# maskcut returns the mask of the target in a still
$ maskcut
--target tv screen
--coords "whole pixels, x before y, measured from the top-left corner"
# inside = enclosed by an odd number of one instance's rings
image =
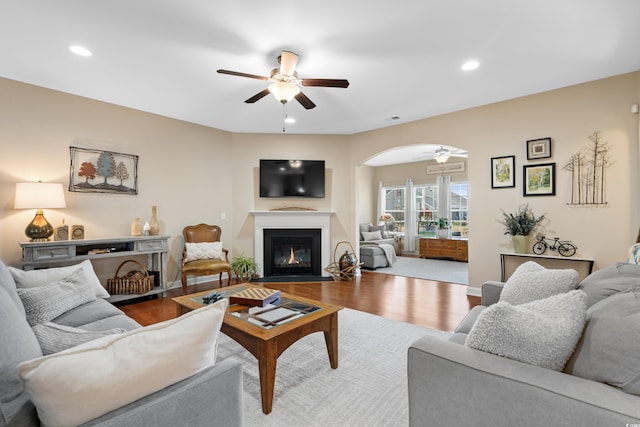
[[[325,162],[320,160],[268,160],[262,159],[260,162],[260,197],[300,197],[325,198]]]

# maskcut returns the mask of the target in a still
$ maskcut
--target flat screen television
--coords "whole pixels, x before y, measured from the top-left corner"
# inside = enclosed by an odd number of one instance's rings
[[[260,159],[260,197],[300,197],[321,198],[325,198],[325,161],[321,160],[276,160]]]

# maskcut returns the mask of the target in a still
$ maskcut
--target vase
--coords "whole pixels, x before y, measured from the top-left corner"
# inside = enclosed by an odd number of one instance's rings
[[[438,228],[437,234],[438,236],[438,238],[445,239],[449,238],[449,230],[451,229],[445,228]]]
[[[142,226],[139,218],[134,218],[131,225],[131,235],[134,236],[141,236],[142,234]]]
[[[158,235],[159,233],[159,224],[157,216],[157,206],[153,205],[155,206],[152,206],[152,214],[149,223],[149,235]]]
[[[512,241],[515,253],[520,254],[527,254],[529,251],[529,235],[525,236],[521,235],[512,236]]]

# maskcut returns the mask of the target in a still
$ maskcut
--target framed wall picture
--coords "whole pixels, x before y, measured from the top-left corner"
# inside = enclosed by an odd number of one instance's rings
[[[515,156],[505,156],[501,157],[495,157],[491,158],[491,184],[492,188],[511,188],[515,187]]]
[[[111,193],[120,194],[137,195],[138,191],[137,184],[137,170],[138,156],[101,150],[81,148],[71,146],[70,151],[71,158],[69,191],[76,192]]]
[[[523,165],[523,179],[524,187],[523,196],[551,196],[555,195],[555,163],[550,163],[544,164]]]
[[[551,138],[543,138],[541,139],[527,140],[527,159],[530,160],[549,158],[553,157],[552,156]]]

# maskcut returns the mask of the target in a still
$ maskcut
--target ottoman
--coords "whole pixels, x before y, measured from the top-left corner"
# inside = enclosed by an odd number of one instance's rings
[[[364,245],[360,247],[360,261],[362,264],[362,268],[374,270],[379,267],[387,267],[388,265],[384,250],[378,246],[374,245]]]

